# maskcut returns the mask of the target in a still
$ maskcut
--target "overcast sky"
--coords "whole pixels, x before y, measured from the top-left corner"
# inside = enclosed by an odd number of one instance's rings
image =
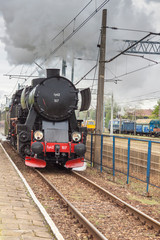
[[[30,78],[24,83],[24,79],[4,77],[3,74],[20,75],[32,75],[37,76],[44,73],[34,62],[42,66],[43,69],[51,67],[56,68],[61,68],[62,64],[62,59],[66,59],[67,65],[66,73],[68,78],[71,78],[71,68],[74,57],[74,82],[77,82],[84,75],[95,65],[98,53],[97,45],[99,40],[102,14],[102,9],[56,52],[50,55],[63,40],[75,29],[102,4],[105,0],[78,0],[60,0],[56,1],[50,0],[0,0],[0,93],[0,103],[5,103],[5,95],[11,97],[12,93],[16,90],[18,83],[30,84]],[[121,80],[116,84],[109,82],[105,82],[105,95],[108,96],[113,91],[115,101],[122,106],[127,105],[127,106],[147,108],[154,106],[160,97],[160,55],[144,55],[146,59],[130,56],[122,56],[106,65],[105,79],[117,79]],[[160,0],[110,0],[103,8],[107,8],[107,26],[112,26],[120,28],[149,31],[160,33]],[[124,44],[122,40],[127,39],[134,40],[138,40],[145,36],[147,33],[133,31],[107,29],[106,54],[106,59],[108,60],[124,48]],[[73,23],[54,40],[53,39],[84,7],[88,2],[91,2],[85,10],[77,17]],[[76,86],[80,88],[89,87],[96,89],[97,81],[85,80]],[[160,36],[151,35],[147,40],[154,41],[160,41]],[[94,71],[85,78],[89,79],[98,78]],[[93,95],[92,105],[95,104],[96,95]],[[140,68],[144,68],[143,70],[128,74]],[[146,99],[143,102],[139,99]],[[82,60],[75,59],[80,57]]]

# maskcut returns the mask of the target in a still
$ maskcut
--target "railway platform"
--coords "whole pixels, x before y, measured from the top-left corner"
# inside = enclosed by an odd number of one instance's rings
[[[28,191],[20,177],[6,155],[3,150],[1,145],[0,148],[0,183],[1,181],[0,188],[0,240],[51,240],[55,239],[50,229],[40,211],[32,199]]]

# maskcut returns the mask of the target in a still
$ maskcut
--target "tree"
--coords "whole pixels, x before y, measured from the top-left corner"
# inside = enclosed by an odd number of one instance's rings
[[[88,119],[89,120],[90,119],[95,120],[96,116],[96,112],[95,109],[90,109],[89,111],[77,112],[76,114],[77,118],[83,120],[84,121]]]
[[[160,118],[159,117],[160,101],[159,99],[157,102],[157,105],[154,106],[154,109],[152,113],[151,118],[156,119]]]
[[[106,101],[105,99],[105,127],[108,128],[108,125],[111,118],[111,100],[109,97]],[[116,102],[114,102],[113,107],[113,118],[117,118],[118,117],[118,113],[120,110],[120,108]]]
[[[96,120],[96,110],[95,109],[91,109],[89,110],[90,118],[90,119],[95,120]]]

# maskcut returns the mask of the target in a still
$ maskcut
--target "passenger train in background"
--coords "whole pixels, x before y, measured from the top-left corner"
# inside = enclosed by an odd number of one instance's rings
[[[95,131],[95,120],[93,120],[89,119],[91,120],[87,120],[82,123],[84,127],[87,127],[87,131],[90,133],[94,133]]]
[[[122,120],[118,119],[114,119],[113,122],[113,133],[131,134],[143,135],[159,137],[160,135],[160,120],[158,119],[138,119],[135,121],[128,120],[124,119]],[[111,125],[111,121],[109,121],[108,131],[109,130],[110,132]]]
[[[84,164],[84,156],[86,149],[86,144],[87,128],[82,126],[82,121],[76,118],[75,110],[78,108],[78,102],[81,97],[81,104],[80,111],[85,111],[89,109],[91,98],[90,88],[82,90],[79,95],[79,90],[75,88],[74,84],[66,78],[60,75],[60,69],[47,69],[47,78],[41,78],[33,79],[31,86],[27,86],[24,88],[16,91],[12,98],[11,107],[10,105],[8,114],[9,126],[8,138],[10,142],[18,152],[25,160],[25,164],[31,167],[35,167],[44,168],[48,162],[55,163],[66,167],[67,168],[73,168],[82,167]]]

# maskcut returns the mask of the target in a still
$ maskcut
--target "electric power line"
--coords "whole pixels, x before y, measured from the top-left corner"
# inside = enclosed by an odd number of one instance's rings
[[[52,51],[50,53],[41,64],[38,64],[42,67],[47,60],[55,53],[69,40],[85,25],[90,19],[104,7],[110,0],[104,0],[96,9],[96,10],[91,13],[81,24],[68,35],[56,48]],[[30,76],[32,76],[36,71],[35,69],[31,74]]]
[[[157,63],[159,63],[157,61],[144,57],[144,55],[135,55],[137,54],[124,53],[124,55],[129,56],[138,57],[152,62]]]
[[[64,32],[67,27],[72,23],[75,22],[76,18],[88,7],[93,0],[91,0],[91,1],[87,3],[83,9],[81,10],[80,11],[66,26],[55,36],[50,40],[53,41],[60,35],[60,34]]]
[[[113,79],[120,78],[126,76],[130,74],[132,74],[145,69],[155,66],[160,64],[160,62],[157,62],[152,64],[139,68],[124,74],[122,74],[111,79],[109,80],[115,80]]]
[[[160,35],[160,33],[154,33],[156,32],[142,30],[136,29],[122,28],[116,27],[112,27],[106,26],[106,28],[114,30],[130,31],[135,32],[148,33],[149,34]]]
[[[160,97],[151,97],[149,98],[139,99],[131,100],[127,100],[127,104],[129,102],[134,102],[147,101],[153,100],[160,99]],[[125,102],[121,101],[123,102],[118,101],[118,104],[124,104],[125,103],[126,105],[126,100]]]
[[[48,56],[49,57],[46,57],[45,61],[43,63],[42,62],[40,66],[44,65],[44,64],[50,57],[52,55],[60,49],[58,48],[60,48],[71,38],[87,23],[103,6],[104,8],[104,4],[105,5],[111,0],[107,0],[103,1],[103,3],[99,5],[99,7],[89,15],[90,16],[86,18],[77,28],[72,31],[72,33],[67,36],[59,45],[59,46],[56,47]]]
[[[97,8],[96,9],[89,17],[89,18],[88,18],[81,24],[80,25],[78,28],[74,29],[73,30],[72,34],[74,35],[84,24],[90,20],[90,16],[91,17],[95,16],[93,15],[95,14],[107,3],[111,0],[106,0]],[[88,2],[85,6],[66,26],[53,38],[52,38],[51,42],[52,41],[58,37],[70,24],[74,22],[79,15],[88,7],[93,0],[92,0]],[[45,62],[42,63],[42,64],[40,65],[34,61],[35,64],[39,66],[38,67],[42,68],[41,67],[41,65],[42,65],[44,64],[48,58],[49,57],[53,54],[53,51],[52,51],[49,56],[45,59]],[[61,42],[63,43],[62,45],[68,40],[72,37],[71,33],[65,40],[66,41]],[[29,77],[30,77],[38,70],[34,70],[30,75]],[[26,79],[25,78],[25,83],[28,79],[30,78]],[[59,48],[57,50],[61,47],[59,44]],[[9,71],[9,72],[10,73],[12,70]]]

